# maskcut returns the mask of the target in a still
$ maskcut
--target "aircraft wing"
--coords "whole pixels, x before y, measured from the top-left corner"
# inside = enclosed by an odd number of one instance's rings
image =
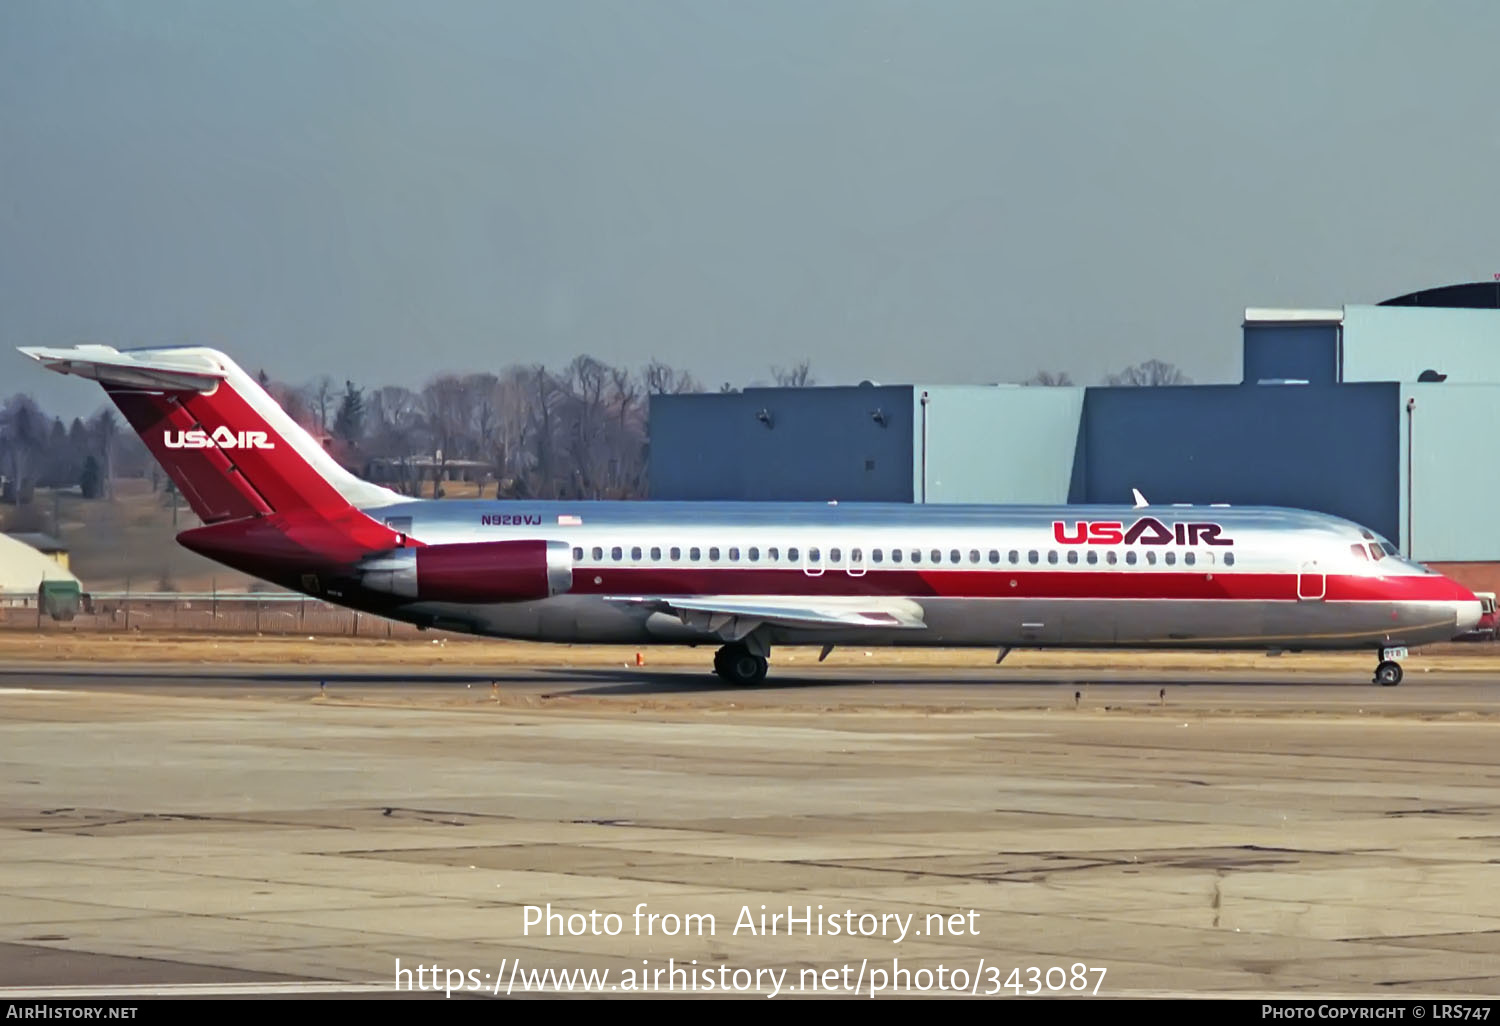
[[[910,600],[891,597],[817,597],[739,596],[677,597],[623,596],[612,597],[611,601],[652,607],[675,614],[687,625],[705,630],[729,641],[737,641],[761,625],[814,630],[836,628],[861,629],[922,629],[926,627],[921,606]]]

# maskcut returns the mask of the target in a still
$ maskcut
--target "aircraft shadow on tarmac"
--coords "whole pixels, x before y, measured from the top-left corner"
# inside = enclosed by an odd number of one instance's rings
[[[646,670],[635,668],[520,667],[473,673],[432,672],[419,667],[378,671],[327,669],[270,670],[185,666],[144,668],[84,667],[64,669],[0,668],[0,681],[13,681],[24,687],[49,682],[101,687],[182,686],[239,683],[313,687],[410,686],[428,689],[449,686],[531,686],[554,683],[560,687],[549,696],[625,697],[658,694],[747,693],[820,688],[902,688],[927,685],[949,688],[1079,687],[1118,689],[1207,686],[1267,689],[1358,686],[1367,689],[1371,682],[1358,675],[1243,675],[1232,677],[1180,671],[1061,671],[1013,675],[1004,670],[964,669],[947,672],[906,673],[882,668],[878,675],[864,674],[853,668],[837,667],[815,673],[775,675],[757,685],[740,687],[726,683],[704,669]]]

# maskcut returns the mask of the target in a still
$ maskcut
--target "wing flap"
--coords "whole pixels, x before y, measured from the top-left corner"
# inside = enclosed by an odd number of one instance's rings
[[[854,629],[925,629],[922,608],[911,600],[885,597],[853,598],[800,598],[776,596],[704,596],[682,597],[619,596],[611,601],[650,606],[677,614],[686,624],[734,639],[762,624],[795,629],[849,628]]]

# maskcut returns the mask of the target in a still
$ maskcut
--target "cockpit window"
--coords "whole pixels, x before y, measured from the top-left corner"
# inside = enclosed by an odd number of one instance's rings
[[[1368,560],[1368,555],[1363,545],[1355,543],[1350,546],[1352,554],[1359,559],[1364,560]]]
[[[1386,554],[1393,556],[1399,556],[1399,550],[1392,544],[1388,542],[1382,542],[1381,544]]]
[[[1371,556],[1375,561],[1384,558],[1385,553],[1380,545],[1372,543],[1369,547]]]

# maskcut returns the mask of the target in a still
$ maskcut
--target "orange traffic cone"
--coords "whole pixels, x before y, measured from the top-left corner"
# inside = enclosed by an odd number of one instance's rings
[[[635,664],[638,666],[644,666],[644,659],[642,653],[638,651],[635,656]]]

